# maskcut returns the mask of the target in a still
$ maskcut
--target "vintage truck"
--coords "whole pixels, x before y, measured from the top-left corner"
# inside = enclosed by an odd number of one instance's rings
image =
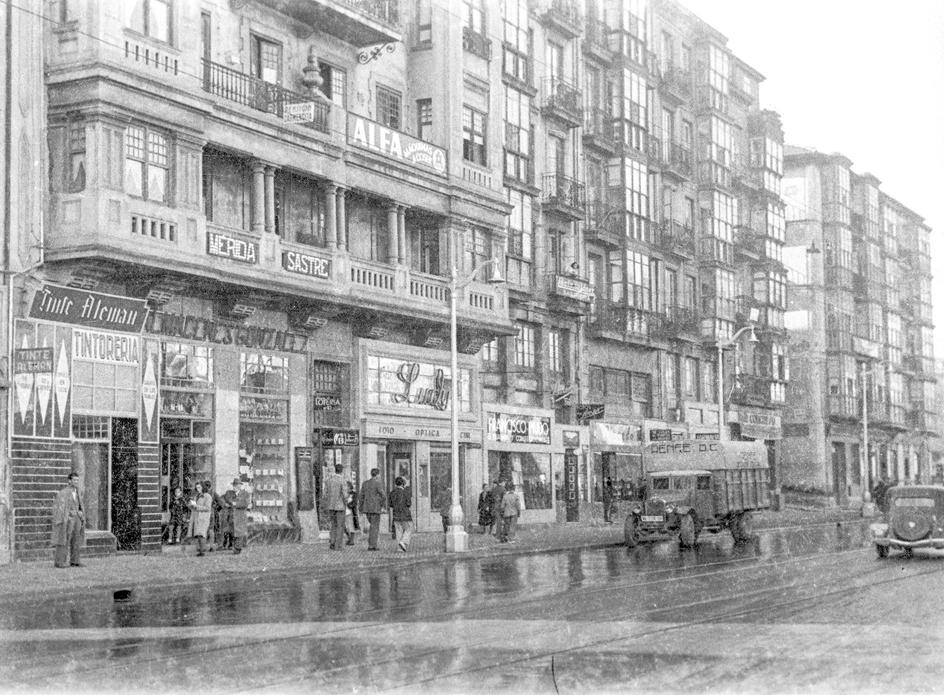
[[[634,505],[625,521],[624,531],[626,547],[633,547],[642,542],[677,538],[681,547],[692,547],[702,531],[716,533],[729,528],[735,541],[748,540],[752,533],[751,512],[770,508],[767,450],[761,442],[725,442],[713,440],[685,440],[649,444],[642,456],[644,478],[641,482],[642,500]]]

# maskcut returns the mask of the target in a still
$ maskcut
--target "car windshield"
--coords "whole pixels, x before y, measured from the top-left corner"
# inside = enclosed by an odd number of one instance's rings
[[[669,490],[669,479],[664,477],[658,477],[652,479],[652,490]]]
[[[893,503],[895,507],[924,507],[933,508],[935,504],[933,499],[920,497],[896,497]]]

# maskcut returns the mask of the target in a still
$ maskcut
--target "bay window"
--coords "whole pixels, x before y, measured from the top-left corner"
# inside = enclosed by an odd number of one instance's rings
[[[157,202],[167,202],[167,192],[169,173],[168,144],[167,136],[142,126],[128,126],[125,133],[125,191],[134,196]]]

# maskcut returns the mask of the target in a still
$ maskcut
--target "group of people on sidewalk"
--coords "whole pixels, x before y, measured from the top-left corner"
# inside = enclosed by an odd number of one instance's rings
[[[503,543],[514,542],[517,523],[522,510],[521,500],[515,490],[515,484],[509,481],[505,482],[497,481],[490,489],[487,483],[483,485],[478,502],[479,525],[483,534],[492,533]]]
[[[395,486],[388,498],[377,468],[372,469],[370,479],[364,482],[358,494],[352,484],[342,478],[343,466],[339,464],[334,466],[334,473],[326,478],[324,486],[323,508],[327,510],[330,520],[329,549],[338,551],[343,550],[342,545],[355,546],[355,533],[359,528],[358,514],[363,514],[368,518],[368,551],[378,551],[381,515],[390,506],[399,551],[404,552],[408,550],[413,531],[413,523],[411,509],[411,496],[405,487],[405,480],[399,476],[394,481]]]

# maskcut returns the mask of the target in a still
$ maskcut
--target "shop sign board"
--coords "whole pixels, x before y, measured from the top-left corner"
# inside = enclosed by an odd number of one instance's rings
[[[211,342],[224,345],[234,345],[247,348],[300,353],[307,353],[308,337],[303,334],[256,326],[239,326],[188,315],[173,314],[162,312],[152,312],[147,322],[147,332],[164,336]]]
[[[519,414],[512,414],[493,412],[488,412],[486,420],[486,436],[489,441],[535,444],[550,444],[551,426],[551,421],[549,417]]]
[[[649,429],[649,441],[654,442],[671,441],[675,438],[673,431],[669,428],[662,429]]]
[[[313,101],[308,101],[304,102],[288,103],[283,104],[283,120],[287,123],[305,123],[314,121],[315,117],[315,105]]]
[[[702,432],[694,434],[694,439],[699,440],[719,440],[719,434],[716,432],[710,432],[706,433]]]
[[[73,358],[86,361],[129,364],[137,365],[139,361],[140,345],[140,338],[135,335],[121,334],[99,331],[88,331],[76,328],[73,332]]]
[[[259,255],[259,244],[254,241],[245,240],[226,233],[214,231],[207,231],[207,254],[227,258],[249,264],[257,264]]]
[[[758,409],[742,407],[734,411],[736,415],[736,421],[740,424],[741,435],[755,439],[766,439],[770,440],[782,438],[781,414]]]
[[[45,284],[34,296],[29,315],[33,318],[79,325],[87,327],[115,331],[141,333],[148,313],[147,301],[49,284]]]
[[[638,425],[624,423],[594,422],[591,426],[591,444],[597,447],[636,445],[640,444],[642,435],[642,427]]]
[[[386,127],[381,124],[358,115],[349,113],[347,121],[347,136],[349,144],[378,153],[390,159],[432,171],[444,177],[447,169],[446,150],[406,134]]]
[[[53,372],[54,349],[50,347],[43,347],[41,348],[32,348],[18,349],[14,350],[13,369],[13,374],[26,374],[49,373]]]
[[[313,410],[318,411],[338,411],[342,409],[342,405],[340,396],[334,394],[318,393],[316,392],[313,397]]]
[[[354,429],[330,428],[322,428],[316,431],[316,436],[320,435],[320,439],[322,447],[330,448],[343,447],[354,447],[360,445],[360,434],[358,430]]]
[[[286,271],[325,280],[330,279],[331,267],[331,261],[329,259],[296,251],[283,251],[282,256],[282,266]]]
[[[281,423],[287,421],[286,402],[281,399],[256,397],[240,395],[239,400],[240,419],[269,421]]]
[[[580,432],[576,430],[562,430],[562,441],[564,449],[571,448],[575,449],[580,447]]]
[[[451,427],[447,425],[440,425],[425,423],[397,423],[377,421],[367,421],[365,425],[365,436],[372,438],[382,438],[406,440],[451,441]],[[458,432],[458,440],[464,443],[481,441],[481,431],[476,429],[460,428]]]
[[[392,409],[413,412],[445,411],[449,409],[453,396],[453,382],[449,369],[437,363],[412,361],[369,354],[367,367],[370,377],[367,383],[367,405],[383,408],[385,412]],[[464,412],[470,411],[471,405],[469,394],[470,379],[468,370],[460,369],[462,388],[457,406]]]
[[[589,302],[593,300],[594,294],[594,288],[586,281],[562,275],[557,275],[555,281],[555,290],[558,295],[583,302]]]
[[[578,421],[586,421],[603,419],[605,415],[605,408],[604,404],[577,404],[576,409],[576,416]]]
[[[578,465],[578,457],[572,453],[568,453],[564,455],[564,495],[566,514],[566,520],[569,522],[579,520]]]

